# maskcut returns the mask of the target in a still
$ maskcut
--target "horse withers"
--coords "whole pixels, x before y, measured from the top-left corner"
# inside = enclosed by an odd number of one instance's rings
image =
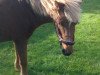
[[[15,65],[15,69],[18,71],[20,71],[20,75],[28,75],[27,68],[27,42],[29,38],[32,34],[32,33],[36,28],[45,23],[54,22],[54,23],[59,40],[62,47],[62,51],[64,55],[70,55],[72,52],[73,51],[74,39],[75,26],[78,22],[79,21],[80,9],[80,5],[82,1],[83,0],[0,0],[0,42],[9,41],[13,41],[16,50],[16,54]]]

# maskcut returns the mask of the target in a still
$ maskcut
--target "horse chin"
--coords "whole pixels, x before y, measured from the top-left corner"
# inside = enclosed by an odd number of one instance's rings
[[[63,55],[67,56],[71,55],[73,51],[72,47],[67,47],[69,48],[63,49],[62,50]]]

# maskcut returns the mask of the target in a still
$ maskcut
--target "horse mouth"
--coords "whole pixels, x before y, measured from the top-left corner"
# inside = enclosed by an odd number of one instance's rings
[[[69,56],[73,53],[71,52],[67,52],[67,50],[63,49],[62,50],[63,55],[68,56]]]
[[[62,51],[63,55],[68,56],[72,54],[73,52],[73,47],[72,46],[68,46],[66,49],[62,49]]]

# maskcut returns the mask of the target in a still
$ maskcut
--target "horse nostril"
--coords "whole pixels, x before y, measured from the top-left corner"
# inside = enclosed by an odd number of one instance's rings
[[[62,53],[66,56],[68,56],[72,54],[72,52],[70,50],[69,52],[64,49],[62,49]]]

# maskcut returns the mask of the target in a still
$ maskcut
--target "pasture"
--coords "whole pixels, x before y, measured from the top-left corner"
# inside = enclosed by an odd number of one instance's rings
[[[52,23],[46,24],[38,28],[33,34],[29,40],[28,47],[28,71],[29,75],[100,75],[100,0],[84,0],[82,6],[82,12],[80,22],[76,27],[75,40],[76,42],[74,46],[74,51],[72,55],[67,57],[62,54],[59,43],[58,38],[55,31],[54,27]],[[15,57],[14,55],[15,53],[14,47],[12,42],[4,42],[0,43],[0,75],[19,75],[19,72],[15,72],[13,65]]]

